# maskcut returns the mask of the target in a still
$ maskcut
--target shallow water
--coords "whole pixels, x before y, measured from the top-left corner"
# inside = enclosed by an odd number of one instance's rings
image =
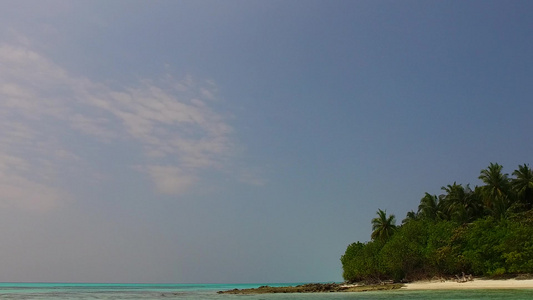
[[[526,299],[533,299],[533,289],[527,290],[502,290],[416,291],[397,290],[392,291],[357,293],[292,294],[244,295],[218,295],[216,291],[238,288],[248,288],[257,287],[266,284],[125,284],[89,284],[25,283],[0,283],[0,299],[35,299],[39,300],[58,299],[103,299],[126,299],[130,300],[141,299],[210,299],[231,300],[235,299],[246,300],[313,300],[317,299],[334,300],[345,300],[352,299],[356,300],[405,299],[413,300],[426,299],[458,300],[469,299],[511,299],[515,300]],[[274,286],[283,284],[268,284]]]

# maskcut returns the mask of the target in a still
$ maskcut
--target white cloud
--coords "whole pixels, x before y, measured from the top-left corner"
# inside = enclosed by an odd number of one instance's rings
[[[24,177],[16,175],[10,173],[0,172],[0,187],[2,198],[0,202],[0,207],[4,208],[12,208],[25,209],[43,212],[54,208],[64,203],[70,199],[70,196],[64,191],[53,186],[30,180]]]
[[[37,211],[46,211],[53,208],[70,199],[67,193],[56,188],[46,179],[46,165],[42,162],[35,164],[19,156],[15,156],[0,152],[0,187],[1,195],[0,208],[25,208]],[[31,173],[37,170],[42,170],[40,176],[31,176]]]
[[[29,167],[28,163],[23,159],[19,157],[9,155],[4,153],[0,153],[0,169],[4,172],[10,172],[14,170],[17,171],[23,171],[28,169]]]
[[[117,138],[117,134],[113,130],[109,129],[110,125],[108,124],[110,123],[108,119],[100,117],[87,117],[79,113],[76,113],[70,117],[70,122],[74,128],[86,134],[93,135],[105,140],[109,140],[115,138]]]
[[[0,45],[0,125],[4,130],[0,132],[0,187],[10,203],[19,203],[30,208],[35,206],[35,195],[42,195],[43,207],[51,207],[67,195],[66,189],[53,183],[66,175],[61,173],[64,167],[84,160],[83,154],[70,149],[69,135],[104,144],[127,142],[136,147],[144,154],[141,161],[132,161],[130,166],[123,165],[125,173],[132,166],[136,166],[153,181],[157,191],[163,194],[180,194],[202,179],[199,175],[202,170],[223,168],[233,153],[232,128],[223,117],[212,108],[216,99],[216,86],[211,82],[199,82],[188,76],[182,80],[177,80],[168,74],[160,80],[145,80],[118,90],[105,84],[74,76],[44,56],[23,46]],[[16,169],[16,173],[9,172]]]
[[[153,166],[147,166],[145,170],[153,180],[154,183],[158,192],[169,195],[179,194],[186,191],[189,187],[195,183],[197,179],[194,174],[188,174],[179,168],[172,166],[159,166],[155,165]]]

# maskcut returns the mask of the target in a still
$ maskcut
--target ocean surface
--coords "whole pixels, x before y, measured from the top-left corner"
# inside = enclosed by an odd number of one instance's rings
[[[316,299],[337,300],[345,300],[352,299],[356,300],[401,299],[415,300],[420,299],[441,299],[445,300],[474,299],[511,299],[515,300],[526,299],[533,299],[533,290],[501,290],[441,291],[406,291],[398,290],[394,291],[351,293],[296,294],[233,295],[220,295],[215,292],[237,288],[252,288],[267,284],[93,284],[67,283],[0,283],[0,299],[36,299],[40,300],[51,299],[149,299],[208,299],[231,300],[235,299],[244,300],[281,300],[285,299],[296,300],[312,300]],[[283,286],[296,284],[269,284],[271,286]]]

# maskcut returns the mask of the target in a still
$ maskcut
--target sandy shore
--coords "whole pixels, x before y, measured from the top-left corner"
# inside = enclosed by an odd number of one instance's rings
[[[533,289],[533,279],[523,280],[510,279],[506,280],[473,279],[475,280],[459,283],[455,281],[447,281],[443,282],[437,281],[427,281],[415,282],[407,284],[400,289],[413,290],[447,290],[470,289]]]
[[[262,286],[257,288],[239,289],[220,291],[216,292],[219,294],[242,294],[246,295],[253,294],[293,293],[319,293],[342,292],[366,292],[390,290],[455,290],[478,289],[533,289],[533,279],[513,279],[501,280],[479,279],[460,283],[454,280],[442,281],[422,281],[405,284],[398,283],[394,284],[389,283],[383,284],[366,285],[350,284],[328,283],[313,283],[294,286]]]

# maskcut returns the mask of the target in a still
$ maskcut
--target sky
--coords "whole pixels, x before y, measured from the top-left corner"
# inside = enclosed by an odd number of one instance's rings
[[[379,208],[395,215],[399,224],[409,210],[416,210],[423,193],[440,194],[442,186],[454,183],[480,185],[479,171],[495,161],[510,175],[520,164],[533,163],[533,117],[533,1],[348,1],[282,0],[84,1],[0,1],[0,282],[246,283],[343,281],[340,257],[351,242],[370,240],[371,220]]]

